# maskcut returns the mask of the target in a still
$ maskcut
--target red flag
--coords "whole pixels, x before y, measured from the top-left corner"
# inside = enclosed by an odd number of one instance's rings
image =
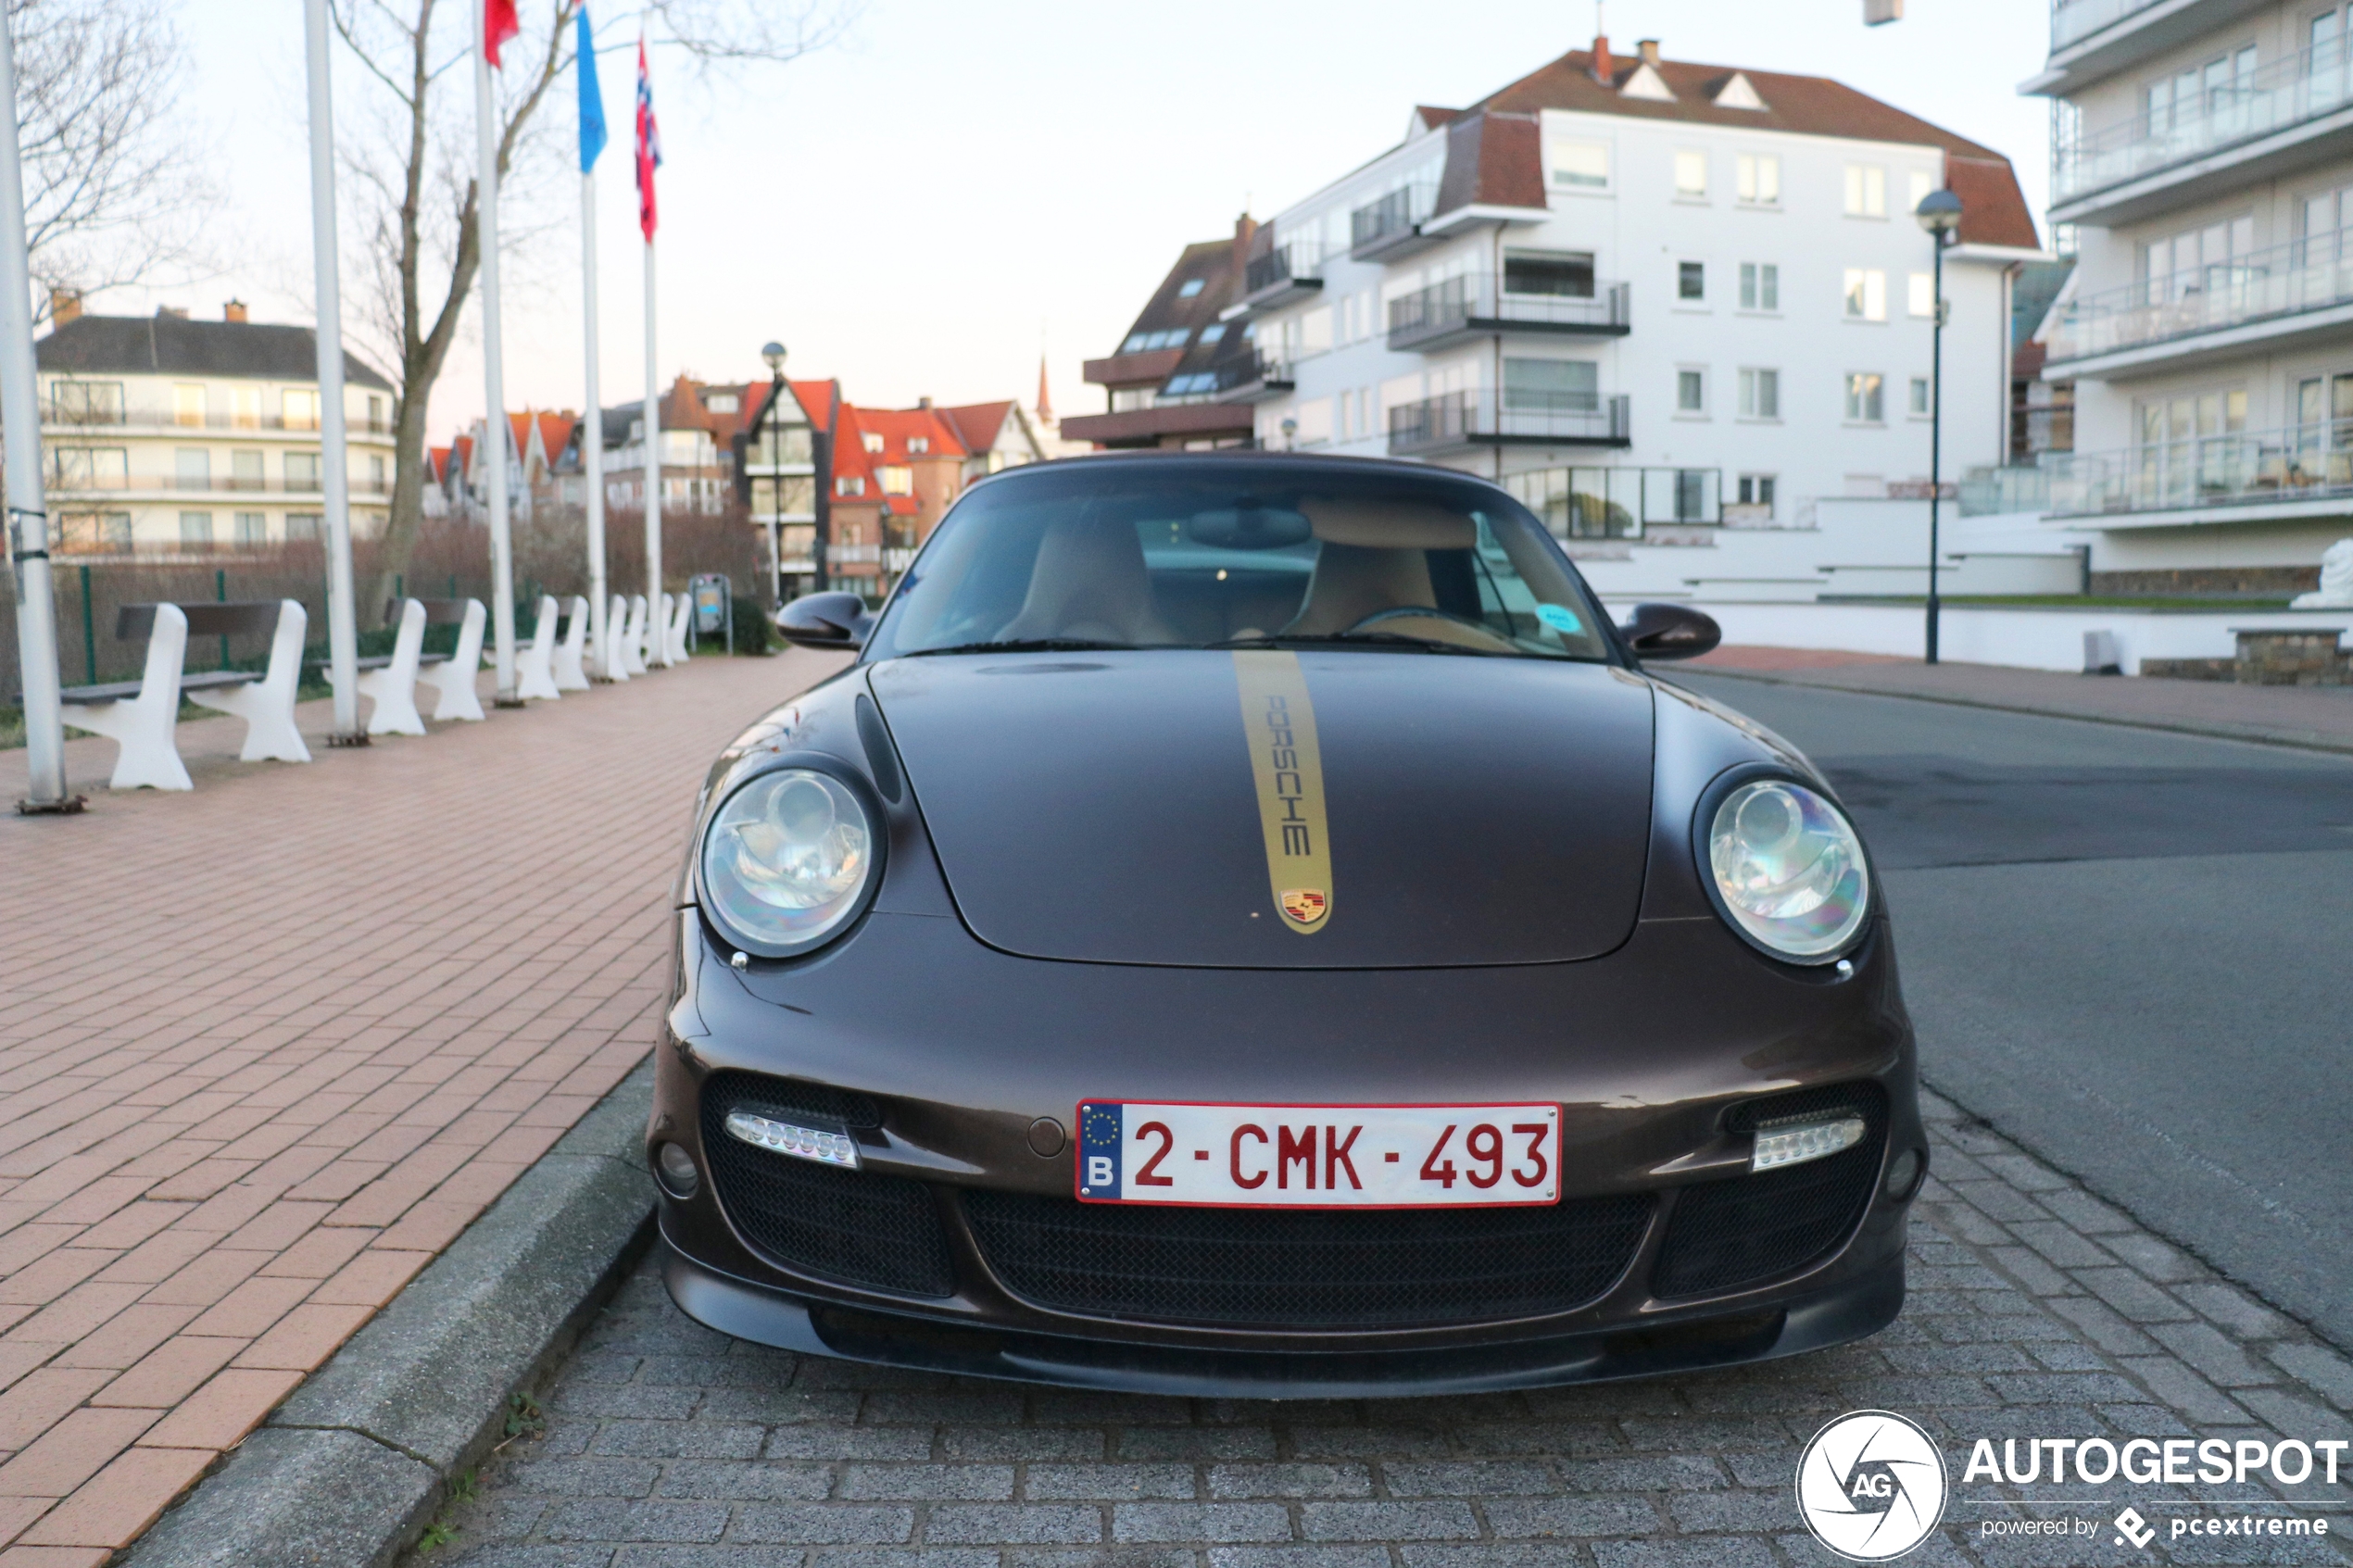
[[[635,123],[635,163],[636,182],[640,201],[640,223],[645,239],[650,244],[658,228],[654,172],[661,163],[657,124],[652,105],[649,74],[645,43],[641,36],[639,48]]]
[[[495,69],[501,66],[500,52],[502,44],[519,34],[520,27],[514,0],[484,0],[484,46],[487,60]]]

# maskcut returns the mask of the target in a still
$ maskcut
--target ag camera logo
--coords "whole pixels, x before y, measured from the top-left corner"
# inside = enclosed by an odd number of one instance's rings
[[[1830,1550],[1852,1562],[1890,1562],[1918,1547],[1939,1524],[1947,1499],[1947,1478],[1941,1451],[1922,1427],[1904,1416],[1881,1411],[1859,1411],[1841,1416],[1814,1435],[1800,1459],[1795,1487],[1798,1510],[1810,1533]]]

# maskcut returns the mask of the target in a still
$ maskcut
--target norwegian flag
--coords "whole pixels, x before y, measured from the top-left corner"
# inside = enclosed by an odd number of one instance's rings
[[[494,68],[501,68],[501,46],[505,42],[517,36],[521,31],[514,0],[485,0],[483,10],[484,29],[484,48],[488,63]]]
[[[641,36],[637,66],[635,129],[635,175],[639,198],[641,229],[647,242],[652,242],[657,227],[657,208],[654,172],[661,164],[658,128],[652,103],[648,57],[645,44]]]

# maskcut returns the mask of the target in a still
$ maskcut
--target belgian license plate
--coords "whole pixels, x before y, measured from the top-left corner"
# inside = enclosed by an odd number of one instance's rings
[[[1354,1208],[1430,1208],[1552,1204],[1559,1199],[1560,1112],[1555,1104],[1381,1106],[1255,1105],[1087,1101],[1077,1107],[1076,1196],[1083,1201],[1235,1207]]]

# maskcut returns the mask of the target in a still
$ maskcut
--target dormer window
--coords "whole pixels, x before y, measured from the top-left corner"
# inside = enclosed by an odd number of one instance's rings
[[[1181,299],[1190,299],[1202,294],[1204,284],[1204,280],[1198,278],[1187,280],[1180,287],[1177,297]]]
[[[711,413],[734,413],[739,411],[739,396],[735,392],[723,393],[712,393],[706,395],[705,402],[706,408]]]
[[[925,436],[914,436],[908,439],[907,445],[910,455],[921,455],[928,453],[929,447],[928,438]]]
[[[1728,109],[1764,111],[1768,107],[1748,78],[1742,72],[1734,71],[1715,90],[1712,100],[1716,107]]]
[[[862,444],[864,451],[870,454],[881,454],[885,449],[885,443],[882,434],[872,433],[862,433]]]
[[[1653,65],[1646,61],[1631,73],[1619,90],[1622,96],[1651,101],[1672,102],[1676,97]]]

